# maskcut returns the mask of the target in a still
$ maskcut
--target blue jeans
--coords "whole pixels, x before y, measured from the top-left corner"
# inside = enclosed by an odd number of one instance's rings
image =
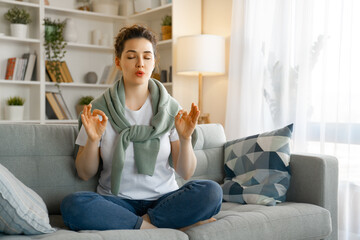
[[[188,226],[203,220],[209,219],[220,211],[222,200],[222,189],[216,182],[208,180],[195,180],[187,183],[177,190],[166,194],[157,199],[152,201],[144,200],[132,200],[126,199],[116,196],[101,195],[93,192],[77,192],[64,198],[61,204],[61,211],[64,222],[71,230],[100,230],[123,229],[139,229],[143,222],[142,215],[148,214],[152,225],[161,228],[172,228],[176,229]]]

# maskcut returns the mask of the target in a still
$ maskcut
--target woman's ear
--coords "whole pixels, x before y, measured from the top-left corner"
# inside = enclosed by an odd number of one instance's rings
[[[121,71],[122,71],[121,64],[120,63],[120,59],[117,57],[115,57],[115,64],[117,68]]]

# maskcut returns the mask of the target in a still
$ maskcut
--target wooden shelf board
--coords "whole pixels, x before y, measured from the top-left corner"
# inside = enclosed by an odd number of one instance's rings
[[[148,10],[138,13],[133,14],[128,16],[130,20],[131,19],[136,19],[145,20],[143,21],[157,19],[159,18],[159,16],[171,13],[172,7],[172,3],[170,3],[153,9]]]
[[[93,18],[98,19],[100,18],[104,20],[104,19],[111,20],[126,20],[126,16],[111,15],[100,13],[88,11],[84,11],[75,9],[66,8],[62,8],[51,6],[45,6],[45,13],[58,12],[73,14],[74,14],[88,18]]]
[[[25,38],[19,38],[5,35],[1,35],[0,38],[0,40],[10,41],[10,42],[14,41],[17,42],[32,43],[39,44],[40,42],[40,40],[39,39]]]
[[[31,7],[38,8],[40,7],[39,4],[34,3],[22,2],[11,0],[0,0],[0,4],[5,3],[11,5],[15,5],[22,6]]]
[[[58,84],[62,87],[78,87],[85,88],[83,87],[90,88],[107,88],[113,85],[105,84],[96,84],[78,83],[60,83]],[[58,83],[50,82],[45,82],[46,86],[54,86]]]
[[[38,81],[32,81],[16,80],[10,80],[0,79],[0,83],[3,84],[7,84],[22,85],[40,85],[40,82]]]

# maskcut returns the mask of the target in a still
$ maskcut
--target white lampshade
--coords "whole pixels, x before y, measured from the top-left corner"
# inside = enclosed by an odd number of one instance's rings
[[[200,73],[205,76],[216,75],[220,75],[225,73],[225,41],[224,37],[215,35],[200,34],[198,35],[192,35],[180,37],[177,40],[177,73],[181,75],[197,75]]]

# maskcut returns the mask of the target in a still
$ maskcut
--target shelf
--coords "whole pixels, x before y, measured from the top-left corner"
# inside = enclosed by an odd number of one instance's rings
[[[25,2],[21,2],[12,0],[0,0],[0,4],[4,3],[10,5],[15,5],[22,6],[31,7],[38,8],[40,7],[39,4]]]
[[[0,41],[5,40],[3,41],[15,42],[19,42],[35,44],[39,44],[40,42],[40,40],[38,39],[24,38],[26,39],[22,38],[13,37],[11,36],[1,35],[0,37]]]
[[[85,17],[89,19],[106,20],[110,21],[117,20],[126,20],[126,17],[122,16],[115,15],[111,15],[100,13],[93,12],[87,11],[75,10],[77,9],[62,8],[50,6],[45,6],[45,9],[46,13],[59,13],[59,12],[63,14],[71,15],[75,14],[81,17]]]
[[[0,79],[0,84],[11,84],[18,85],[16,84],[23,85],[40,85],[40,82],[38,81],[31,81],[15,80],[8,80]]]
[[[153,9],[144,11],[139,13],[133,14],[128,16],[130,20],[131,19],[137,19],[145,21],[148,21],[161,18],[163,16],[161,15],[171,14],[172,7],[172,3],[170,3]]]
[[[46,82],[46,86],[56,86],[57,84],[62,87],[70,87],[93,88],[107,88],[113,85],[105,84],[96,84],[78,83],[62,83]]]
[[[28,38],[19,38],[10,36],[9,25],[4,19],[0,21],[0,48],[2,64],[0,65],[0,92],[1,98],[0,105],[4,106],[6,97],[17,95],[27,98],[29,107],[24,114],[24,120],[15,122],[8,120],[0,119],[0,124],[14,123],[19,124],[77,124],[77,119],[64,120],[48,119],[46,113],[46,99],[45,95],[47,91],[61,91],[72,116],[76,117],[74,105],[75,106],[80,95],[91,95],[96,98],[114,84],[89,84],[82,80],[88,71],[94,71],[99,77],[103,72],[104,66],[113,62],[114,54],[114,46],[109,42],[107,46],[91,44],[92,32],[96,28],[109,36],[116,35],[120,27],[139,22],[155,28],[156,33],[160,33],[161,19],[166,15],[172,15],[173,4],[169,4],[131,15],[121,16],[78,10],[73,6],[75,1],[67,1],[62,3],[52,0],[50,5],[44,5],[44,0],[0,0],[0,6],[2,14],[9,8],[17,6],[28,10],[34,18],[29,30]],[[44,29],[42,20],[46,17],[62,19],[72,18],[77,22],[79,38],[77,42],[68,42],[66,47],[68,64],[74,66],[71,70],[74,83],[62,83],[48,82],[44,63],[46,58],[43,34]],[[9,80],[1,79],[5,76],[7,65],[7,59],[14,56],[19,56],[28,52],[37,52],[35,72],[37,73],[37,81]],[[168,70],[172,60],[172,51],[173,39],[158,41],[158,47],[163,57],[163,68]],[[119,13],[127,11],[128,2],[133,0],[117,0],[126,8]],[[171,94],[173,83],[162,83]]]
[[[171,47],[172,45],[172,41],[173,43],[172,39],[168,39],[170,40],[162,40],[157,43],[158,46],[161,47]]]
[[[76,48],[80,48],[92,50],[97,50],[108,51],[112,51],[114,50],[112,46],[105,46],[89,44],[85,44],[69,42],[67,43],[67,47]]]

